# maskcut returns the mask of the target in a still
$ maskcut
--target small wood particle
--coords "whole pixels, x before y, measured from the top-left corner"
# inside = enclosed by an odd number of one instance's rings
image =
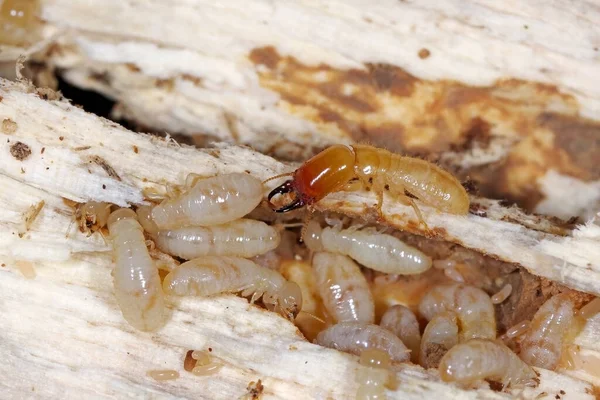
[[[44,154],[45,150],[45,147],[42,147],[40,154]]]
[[[134,153],[138,154],[139,152],[139,150],[137,146],[133,145],[133,149]]]
[[[2,132],[6,134],[11,134],[15,133],[18,127],[17,123],[11,119],[7,118],[2,121]]]
[[[91,146],[81,146],[79,147],[73,148],[74,151],[82,151],[87,150],[91,148]]]
[[[31,151],[30,147],[26,144],[21,142],[15,142],[10,148],[10,152],[13,157],[19,161],[22,161],[26,159],[31,155]]]
[[[117,173],[102,157],[98,156],[94,156],[90,157],[90,163],[94,163],[101,167],[106,173],[109,177],[116,179],[116,180],[121,181],[120,177]]]
[[[64,140],[64,136],[59,136],[59,140],[62,141]]]
[[[428,58],[431,54],[431,53],[428,49],[424,48],[423,48],[419,50],[418,54],[419,58],[424,59]]]
[[[563,390],[561,390],[558,392],[562,395],[565,395],[567,393]]]
[[[247,388],[248,392],[244,398],[247,399],[258,400],[263,392],[264,391],[264,387],[260,379],[256,382],[252,381],[248,384]]]

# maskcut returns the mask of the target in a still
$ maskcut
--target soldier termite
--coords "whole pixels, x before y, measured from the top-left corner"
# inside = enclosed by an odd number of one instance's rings
[[[334,145],[324,150],[307,161],[299,168],[292,173],[277,176],[270,179],[288,175],[294,177],[273,190],[268,196],[269,201],[278,194],[295,193],[295,199],[290,203],[274,210],[278,212],[287,212],[308,205],[314,204],[332,192],[343,190],[352,181],[357,179],[365,188],[372,189],[378,197],[377,209],[381,213],[384,192],[388,192],[401,202],[412,206],[420,221],[425,222],[413,198],[415,197],[424,203],[445,212],[461,215],[467,214],[470,202],[467,192],[454,176],[433,164],[424,160],[401,156],[382,149],[366,145]]]

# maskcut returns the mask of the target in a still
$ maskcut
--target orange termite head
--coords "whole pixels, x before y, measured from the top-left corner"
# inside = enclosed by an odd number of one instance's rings
[[[275,195],[281,195],[293,192],[295,193],[295,199],[290,203],[282,207],[274,210],[280,213],[288,212],[301,207],[315,203],[330,193],[338,190],[355,177],[354,169],[355,157],[354,151],[350,147],[342,145],[334,145],[322,151],[307,161],[293,173],[293,179],[287,181],[270,192],[268,196],[269,203]]]

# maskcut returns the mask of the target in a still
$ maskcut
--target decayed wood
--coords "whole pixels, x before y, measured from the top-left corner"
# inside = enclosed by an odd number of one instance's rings
[[[358,364],[354,357],[315,346],[303,340],[294,326],[276,315],[249,305],[245,300],[231,296],[206,299],[183,299],[171,303],[172,319],[159,333],[145,334],[133,330],[122,319],[112,294],[110,249],[98,233],[87,238],[75,228],[71,209],[62,199],[74,201],[99,200],[123,205],[143,203],[145,193],[163,193],[167,185],[181,185],[189,172],[205,175],[246,171],[262,179],[291,168],[271,158],[242,147],[228,145],[202,151],[154,137],[132,133],[109,121],[93,116],[65,102],[43,100],[35,88],[2,80],[0,84],[0,178],[3,189],[0,199],[0,250],[3,266],[0,270],[0,315],[6,327],[0,331],[0,349],[3,392],[15,398],[31,391],[41,398],[95,396],[141,395],[149,393],[163,397],[234,398],[241,396],[250,381],[261,379],[266,388],[264,398],[348,398],[357,390],[354,376]],[[593,250],[599,240],[593,225],[581,229],[582,234],[562,237],[529,229],[519,224],[475,216],[455,217],[440,214],[423,207],[425,218],[440,237],[522,265],[532,272],[593,293],[600,293]],[[506,396],[486,389],[466,391],[437,381],[435,373],[405,365],[398,373],[400,385],[389,398],[501,398]],[[565,399],[593,398],[591,385],[560,374],[540,370],[540,386],[520,392],[525,398],[535,398],[538,394],[566,392]],[[184,353],[190,349],[209,349],[226,366],[214,376],[199,378],[182,371]],[[344,193],[326,198],[319,207],[351,213],[362,210],[374,200],[364,193]],[[388,224],[419,233],[414,217],[407,208],[387,201],[383,211]],[[153,369],[176,369],[182,377],[169,383],[156,383],[144,374]],[[24,230],[24,217],[43,200],[45,204],[36,219]],[[22,277],[18,267],[31,261],[37,276],[32,281]],[[491,216],[519,215],[492,203],[485,205]],[[574,251],[558,254],[566,244]],[[566,264],[564,277],[557,271]]]
[[[385,0],[374,5],[364,0],[341,2],[322,0],[309,2],[256,0],[219,3],[204,0],[138,1],[109,0],[98,4],[55,0],[41,0],[42,18],[46,24],[45,37],[63,31],[63,36],[41,59],[59,67],[64,77],[75,85],[100,91],[119,102],[115,113],[153,129],[249,144],[260,151],[298,160],[333,142],[367,141],[392,150],[412,154],[428,154],[460,174],[478,182],[483,196],[513,200],[531,210],[567,218],[578,215],[588,219],[600,205],[599,137],[600,88],[590,83],[597,81],[600,62],[599,6],[593,1],[574,2],[563,0],[546,4],[514,2],[499,5],[489,1],[404,2]],[[565,186],[569,186],[569,201],[565,201]]]

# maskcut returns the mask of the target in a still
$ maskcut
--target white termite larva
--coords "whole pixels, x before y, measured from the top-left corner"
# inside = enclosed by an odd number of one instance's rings
[[[446,284],[436,286],[429,290],[423,297],[419,305],[419,311],[422,316],[430,321],[437,313],[444,311],[451,311],[457,314],[460,324],[460,342],[475,338],[490,339],[495,339],[497,334],[494,308],[489,296],[481,289],[471,286],[460,284]]]
[[[437,368],[443,355],[453,347],[458,344],[458,320],[456,314],[452,312],[446,311],[435,315],[427,325],[422,337],[419,357],[421,365],[425,368]]]
[[[408,308],[402,305],[395,305],[388,308],[383,315],[379,325],[393,333],[400,338],[405,345],[411,350],[411,362],[412,360],[415,364],[418,360],[421,338],[419,323],[414,313]]]
[[[217,360],[213,357],[208,352],[204,351],[193,351],[191,356],[195,361],[194,366],[191,371],[194,375],[201,376],[214,375],[223,367],[223,363]]]
[[[320,251],[324,250],[349,256],[364,266],[380,272],[405,275],[422,273],[431,267],[432,263],[431,258],[415,248],[406,244],[394,236],[377,232],[373,230],[339,229],[328,227],[322,228],[317,221],[310,221],[303,236],[307,247],[313,251]]]
[[[183,263],[168,274],[164,279],[163,287],[166,294],[181,296],[189,295],[202,296],[209,296],[222,293],[236,293],[241,292],[242,297],[252,295],[252,302],[262,297],[265,304],[271,304],[275,311],[291,319],[295,318],[300,311],[302,303],[302,295],[299,286],[293,282],[286,281],[279,272],[262,267],[249,260],[237,257],[219,256],[207,256]]]
[[[113,273],[116,300],[126,321],[138,329],[144,331],[152,331],[158,329],[165,321],[166,314],[162,289],[158,271],[153,262],[146,246],[142,227],[137,220],[135,213],[129,209],[120,209],[110,214],[107,224],[112,241],[115,266]]]
[[[596,297],[578,310],[577,315],[579,317],[584,319],[588,319],[599,313],[600,313],[600,298]]]
[[[192,186],[190,190],[173,199],[167,200],[152,209],[152,217],[158,229],[175,229],[187,226],[209,226],[223,224],[240,218],[251,212],[261,201],[263,197],[263,187],[261,181],[250,175],[242,173],[233,173],[199,180]]]
[[[530,327],[531,321],[525,320],[509,328],[501,337],[501,339],[506,341],[511,340],[518,337],[522,335],[528,331]]]
[[[341,322],[326,329],[318,334],[315,342],[322,346],[357,355],[359,355],[365,350],[372,349],[376,349],[387,353],[393,362],[404,362],[409,360],[409,350],[399,338],[387,330],[376,325],[353,322]]]
[[[535,314],[530,324],[530,328],[524,336],[521,342],[521,348],[520,357],[530,365],[547,369],[554,370],[557,366],[560,360],[561,354],[565,339],[573,325],[574,315],[574,305],[567,294],[559,294],[552,297],[543,304]]]
[[[386,398],[385,393],[385,387],[390,379],[390,356],[385,352],[375,349],[369,349],[361,352],[359,361],[360,365],[356,375],[356,381],[359,385],[355,400],[383,400]]]
[[[225,224],[206,227],[186,227],[170,230],[162,230],[153,235],[156,246],[161,250],[175,256],[188,260],[204,256],[235,256],[248,258],[263,254],[276,248],[280,242],[279,231],[263,222],[249,219],[240,219]]]
[[[374,323],[375,313],[374,301],[368,283],[357,264],[348,257],[342,255],[325,252],[318,252],[314,254],[312,262],[317,286],[320,296],[326,309],[336,322],[355,321],[365,323]]]
[[[317,334],[327,326],[326,320],[330,319],[325,315],[323,303],[319,296],[313,269],[310,263],[303,261],[293,260],[295,261],[286,261],[282,263],[280,270],[281,274],[289,281],[295,282],[300,287],[302,295],[302,311],[295,320],[294,322],[309,341],[315,340]]]
[[[447,382],[458,382],[464,384],[472,384],[480,380],[486,379],[499,382],[505,386],[523,384],[536,377],[536,373],[509,348],[500,342],[491,340],[479,339],[472,339],[467,342],[456,345],[446,353],[442,359],[438,368],[442,379]]]
[[[137,218],[138,216],[138,221],[145,231],[152,235],[156,234],[159,230],[157,226],[154,222],[152,218],[152,206],[139,206],[136,210]]]
[[[177,379],[180,377],[179,372],[175,370],[150,370],[146,372],[146,375],[157,381],[165,381]]]
[[[491,300],[492,304],[499,304],[505,301],[510,295],[512,291],[512,286],[511,284],[507,284],[502,287],[502,289],[493,295],[491,296]]]
[[[449,267],[442,270],[444,271],[444,275],[451,280],[457,282],[462,283],[466,282],[462,274],[454,267]]]

